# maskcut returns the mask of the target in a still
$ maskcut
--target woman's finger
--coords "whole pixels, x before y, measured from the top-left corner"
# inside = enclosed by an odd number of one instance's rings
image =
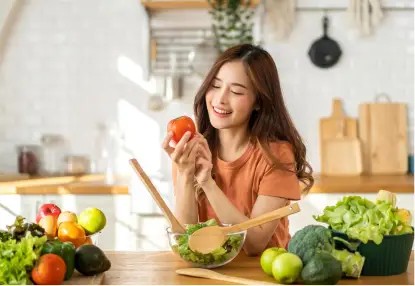
[[[209,150],[205,150],[207,149],[201,144],[199,150],[199,154],[203,157],[210,161],[211,159],[211,154]]]
[[[209,146],[205,138],[203,138],[200,140],[202,148],[200,148],[202,155],[208,159],[209,160],[213,159],[212,158],[212,157]]]
[[[191,147],[188,154],[187,159],[190,161],[195,161],[200,148],[199,142],[195,141]],[[193,142],[193,139],[192,140]]]
[[[174,150],[175,149],[171,147],[170,144],[169,144],[172,138],[173,134],[172,132],[168,132],[162,143],[162,148],[166,151],[169,156],[171,155],[171,154]]]
[[[191,135],[191,133],[190,132],[186,132],[177,144],[172,154],[171,153],[171,157],[175,162],[179,163],[179,161],[181,161],[190,137]]]

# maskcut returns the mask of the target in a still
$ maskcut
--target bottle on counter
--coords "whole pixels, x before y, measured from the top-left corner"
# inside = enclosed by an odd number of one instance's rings
[[[39,145],[19,145],[18,147],[17,145],[18,159],[18,172],[21,174],[28,174],[32,176],[38,175],[39,173],[40,166],[41,148]]]
[[[91,171],[94,173],[100,173],[105,175],[105,179],[106,183],[113,183],[115,179],[115,164],[117,148],[117,131],[116,127],[102,123],[99,123],[97,126],[96,133],[93,158],[91,164]]]

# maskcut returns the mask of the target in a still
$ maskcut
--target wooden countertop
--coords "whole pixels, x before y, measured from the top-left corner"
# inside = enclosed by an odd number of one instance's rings
[[[370,176],[366,175],[358,176],[327,176],[315,175],[315,183],[310,192],[311,193],[377,193],[379,190],[384,189],[396,193],[414,193],[414,177],[411,175],[382,175]]]
[[[133,284],[150,285],[159,284],[164,285],[173,284],[177,285],[220,284],[230,284],[228,282],[176,275],[175,270],[177,269],[191,267],[170,251],[166,252],[121,252],[107,251],[106,253],[112,264],[111,269],[105,272],[103,284]],[[227,265],[213,270],[223,274],[262,281],[275,282],[275,280],[263,273],[260,267],[259,257],[248,257],[241,253],[237,258]],[[378,284],[403,284],[414,285],[414,273],[413,254],[412,252],[407,272],[399,275],[389,276],[362,276],[358,279],[342,279],[338,284],[354,284],[359,285]]]
[[[51,194],[74,194],[78,195],[113,194],[128,194],[128,185],[123,183],[106,184],[104,175],[98,174],[90,174],[92,175],[70,176],[46,177],[34,177],[0,182],[0,194],[17,194],[28,195]]]

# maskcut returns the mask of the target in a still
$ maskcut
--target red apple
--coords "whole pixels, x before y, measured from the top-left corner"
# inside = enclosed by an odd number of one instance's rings
[[[39,209],[38,213],[36,217],[36,223],[39,223],[40,219],[48,215],[51,215],[56,217],[57,219],[61,212],[61,211],[59,207],[54,204],[50,203],[46,204],[43,204]]]

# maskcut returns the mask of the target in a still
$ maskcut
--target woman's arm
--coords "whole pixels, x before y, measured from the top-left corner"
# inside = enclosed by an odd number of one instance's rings
[[[195,176],[199,184],[202,188],[220,221],[235,224],[248,220],[249,218],[239,211],[216,184],[211,175],[212,165],[211,154],[208,146],[206,140],[202,140],[201,149],[196,160],[196,171]],[[280,172],[270,169],[264,176],[259,187],[259,194],[251,212],[251,219],[255,217],[282,207],[288,204],[288,199],[283,198],[275,195],[275,182],[288,193],[295,192],[294,188],[299,186],[295,173],[283,172],[285,174],[279,174]],[[256,255],[260,253],[265,249],[277,227],[279,220],[274,221],[249,229],[247,235],[244,246],[245,252],[249,255]],[[288,156],[283,156],[285,161],[292,162],[292,153],[288,152]]]
[[[179,221],[183,224],[193,224],[198,222],[198,208],[195,193],[194,179],[189,177],[185,174],[181,174],[177,171],[177,167],[173,163],[173,171],[172,169],[173,177],[173,185],[175,193],[175,214]]]
[[[209,179],[200,187],[202,187],[211,205],[220,221],[235,224],[248,220],[249,218],[239,211],[219,188],[213,179]],[[244,251],[249,255],[258,255],[265,249],[276,229],[279,220],[275,220],[268,223],[248,229],[247,235],[244,246]],[[254,218],[267,212],[269,212],[287,205],[288,200],[286,199],[270,196],[259,195],[255,203],[251,214],[251,218]]]
[[[196,155],[199,149],[201,138],[197,135],[190,140],[191,133],[187,131],[175,147],[169,146],[172,139],[172,133],[169,132],[163,142],[162,146],[173,162],[173,184],[175,195],[175,214],[179,221],[183,224],[197,223],[198,219],[198,213],[197,202],[195,198],[194,175],[195,177],[195,165]]]

